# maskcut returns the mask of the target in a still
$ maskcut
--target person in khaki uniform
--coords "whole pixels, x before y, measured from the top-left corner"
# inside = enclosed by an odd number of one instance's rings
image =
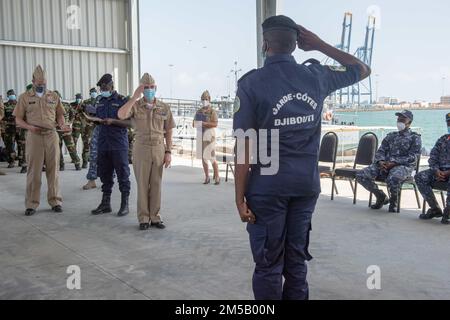
[[[218,117],[216,112],[211,105],[211,97],[209,92],[205,91],[201,96],[202,108],[196,112],[193,126],[201,130],[201,133],[202,141],[198,143],[199,149],[201,145],[203,167],[205,174],[205,185],[211,183],[208,161],[211,161],[214,172],[214,177],[215,185],[220,185],[220,180],[218,164],[216,158],[216,138],[215,129],[218,125]]]
[[[133,166],[137,182],[138,194],[138,217],[141,230],[147,230],[150,226],[154,226],[159,229],[166,228],[161,219],[160,211],[161,207],[161,188],[163,172],[163,167],[168,168],[171,162],[172,132],[176,125],[169,106],[160,101],[155,98],[157,87],[153,78],[146,72],[141,80],[140,85],[136,90],[132,98],[120,109],[118,114],[119,118],[123,120],[131,118],[135,132],[135,141],[133,153]],[[141,99],[142,94],[145,96]]]
[[[27,209],[25,213],[26,216],[34,215],[40,203],[40,196],[42,168],[45,164],[48,189],[47,199],[53,211],[58,213],[62,212],[62,198],[60,194],[59,183],[59,162],[60,158],[59,139],[56,128],[58,127],[65,132],[70,132],[71,129],[65,125],[64,112],[59,96],[55,93],[46,89],[47,82],[44,70],[38,65],[33,74],[33,86],[32,90],[26,92],[21,95],[14,111],[14,115],[18,126],[28,130],[26,139],[27,161],[28,165],[26,195],[25,203]]]
[[[1,95],[0,96],[0,124],[4,116],[4,108],[3,99]],[[5,175],[6,175],[5,172],[4,172],[0,170],[0,176]],[[0,128],[0,135],[2,132],[2,128]]]

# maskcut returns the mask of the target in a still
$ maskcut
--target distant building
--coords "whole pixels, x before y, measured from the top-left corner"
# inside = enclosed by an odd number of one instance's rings
[[[441,100],[440,104],[449,105],[450,105],[450,96],[442,96],[440,102]]]
[[[385,105],[397,105],[399,102],[397,98],[387,97],[380,97],[378,101],[378,104]]]

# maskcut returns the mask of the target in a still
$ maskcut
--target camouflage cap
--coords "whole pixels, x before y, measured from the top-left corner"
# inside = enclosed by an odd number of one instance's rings
[[[33,75],[33,80],[38,81],[45,81],[46,79],[46,74],[41,65],[38,65],[35,69]]]
[[[59,91],[58,90],[54,90],[54,94],[55,92],[59,97],[60,99],[61,97],[61,95]]]
[[[153,77],[147,73],[145,73],[142,77],[139,84],[147,86],[151,86],[155,85],[155,81]]]
[[[414,117],[412,112],[408,110],[404,110],[404,111],[396,113],[395,115],[397,116],[401,116],[409,119],[412,121],[414,120]]]
[[[211,100],[211,98],[210,94],[208,90],[207,90],[204,92],[203,93],[201,97],[201,100]]]

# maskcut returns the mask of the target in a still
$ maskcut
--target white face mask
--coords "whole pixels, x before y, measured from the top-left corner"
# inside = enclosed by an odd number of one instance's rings
[[[211,103],[207,100],[203,100],[202,103],[203,107],[208,107],[210,104]]]
[[[403,122],[398,122],[397,125],[398,130],[400,131],[404,131],[406,128],[406,124],[402,123]]]

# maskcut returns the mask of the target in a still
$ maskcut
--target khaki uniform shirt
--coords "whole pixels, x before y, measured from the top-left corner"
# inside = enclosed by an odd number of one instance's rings
[[[207,108],[202,108],[198,110],[195,116],[194,121],[213,122],[218,122],[218,116],[216,112],[213,108],[209,107]],[[202,129],[203,139],[205,141],[211,141],[215,140],[216,136],[216,132],[215,128],[204,128]]]
[[[142,98],[136,102],[131,111],[131,117],[135,131],[136,141],[136,145],[145,145],[154,146],[162,144],[164,141],[164,136],[167,131],[176,127],[170,107],[166,104],[157,100],[154,106],[147,103],[144,98]]]
[[[55,129],[57,125],[57,114],[64,114],[65,112],[59,97],[56,93],[47,90],[41,99],[37,96],[34,90],[30,90],[20,95],[17,105],[14,111],[14,116],[24,119],[28,124],[50,129]]]

